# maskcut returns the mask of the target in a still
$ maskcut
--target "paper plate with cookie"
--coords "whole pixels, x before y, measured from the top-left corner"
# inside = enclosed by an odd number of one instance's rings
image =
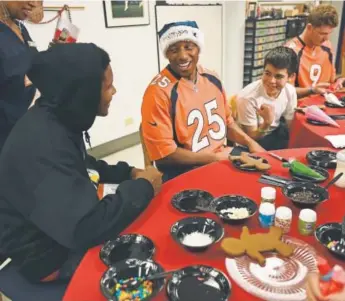
[[[288,236],[283,236],[281,228],[271,227],[268,233],[250,233],[248,227],[243,227],[242,233],[239,239],[231,238],[226,238],[222,240],[221,247],[228,256],[225,263],[228,273],[235,282],[246,291],[253,295],[265,300],[276,301],[304,301],[306,298],[306,292],[304,288],[308,273],[317,271],[317,258],[315,250],[310,246],[304,242]]]
[[[240,156],[229,156],[229,159],[232,163],[234,167],[243,171],[255,171],[264,172],[270,169],[272,167],[271,166],[266,159],[256,156],[254,156],[248,153],[243,152]]]

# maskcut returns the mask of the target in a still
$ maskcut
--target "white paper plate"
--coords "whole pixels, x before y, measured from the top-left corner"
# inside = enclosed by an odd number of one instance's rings
[[[227,258],[225,263],[228,272],[232,279],[242,288],[249,293],[265,300],[274,301],[303,301],[306,299],[305,284],[307,274],[312,271],[317,271],[316,254],[315,250],[309,245],[301,241],[294,238],[285,236],[282,240],[287,243],[293,245],[295,248],[293,255],[288,258],[279,257],[277,253],[270,252],[265,254],[266,262],[265,267],[262,267],[249,258],[247,255],[235,258]]]

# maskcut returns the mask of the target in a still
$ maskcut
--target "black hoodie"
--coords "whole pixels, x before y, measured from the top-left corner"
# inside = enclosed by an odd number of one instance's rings
[[[126,162],[120,162],[114,166],[110,166],[87,155],[85,149],[82,134],[91,127],[95,119],[100,99],[101,85],[105,68],[104,63],[105,52],[92,44],[68,44],[55,46],[47,51],[39,53],[34,59],[28,76],[43,95],[35,105],[21,118],[13,129],[5,144],[0,157],[0,254],[12,258],[13,264],[18,265],[22,274],[31,281],[38,281],[59,268],[65,261],[70,251],[81,252],[116,236],[123,230],[146,208],[154,193],[152,186],[146,179],[130,180],[131,167]],[[87,173],[87,167],[92,167],[100,173],[101,182],[121,183],[115,195],[108,195],[99,202],[96,190]]]

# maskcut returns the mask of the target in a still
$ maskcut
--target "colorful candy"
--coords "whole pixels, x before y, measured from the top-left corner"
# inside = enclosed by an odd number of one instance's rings
[[[327,248],[332,249],[337,245],[339,241],[332,241],[327,244]]]
[[[153,288],[153,282],[148,280],[142,281],[143,279],[139,277],[132,277],[130,278],[125,280],[121,280],[116,284],[114,288],[115,290],[114,296],[116,296],[118,301],[140,301],[146,298],[152,294]],[[133,281],[137,281],[141,283],[136,289],[132,291],[128,290],[128,285],[126,284]]]

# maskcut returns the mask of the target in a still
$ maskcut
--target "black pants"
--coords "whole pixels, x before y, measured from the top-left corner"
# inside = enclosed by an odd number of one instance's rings
[[[165,166],[159,165],[157,165],[158,170],[163,173],[163,178],[162,176],[163,183],[164,183],[176,177],[193,169],[197,167],[198,166],[186,166],[182,165],[170,166],[163,165]]]
[[[277,129],[276,129],[272,132],[261,139],[257,141],[264,149],[269,150],[273,150],[284,149],[288,148],[289,138],[289,132],[287,126],[285,122],[281,122]]]

